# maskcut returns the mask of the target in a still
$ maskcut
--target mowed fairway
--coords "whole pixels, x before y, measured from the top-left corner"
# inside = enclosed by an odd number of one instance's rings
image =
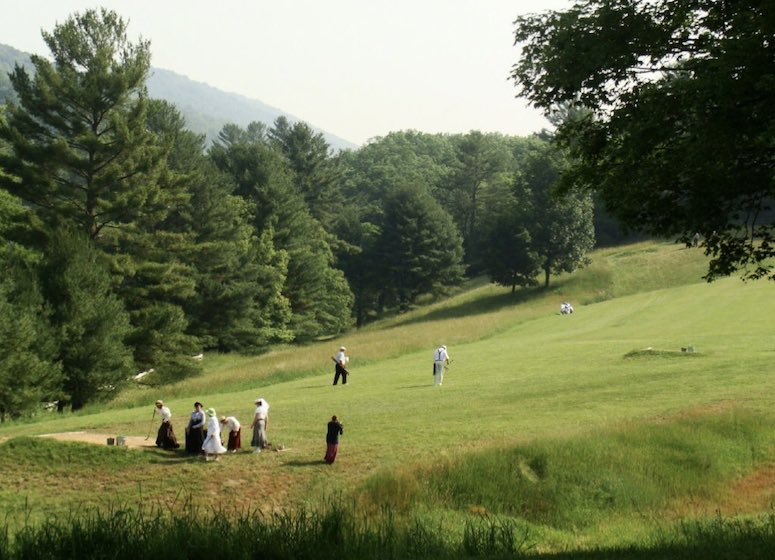
[[[170,407],[180,442],[193,401],[198,399],[221,414],[234,414],[244,423],[243,444],[248,450],[253,399],[263,395],[270,404],[269,440],[285,450],[254,455],[246,451],[208,464],[179,453],[99,447],[82,460],[87,444],[46,442],[35,458],[12,440],[0,445],[0,462],[5,476],[0,498],[11,516],[66,511],[84,504],[149,501],[174,507],[187,500],[230,507],[252,506],[273,511],[321,502],[326,496],[348,493],[378,473],[413,470],[443,458],[453,460],[477,450],[566,437],[583,438],[586,434],[710,411],[744,409],[767,416],[775,403],[775,303],[770,282],[743,283],[735,277],[709,284],[701,280],[704,258],[673,245],[642,244],[629,249],[635,261],[624,262],[622,250],[597,252],[591,267],[559,280],[549,291],[533,290],[512,300],[500,287],[480,286],[442,302],[338,339],[299,348],[282,348],[262,357],[206,356],[204,376],[168,387],[133,389],[112,404],[61,417],[43,415],[37,422],[2,425],[0,438],[78,430],[127,435],[155,437],[156,418],[151,425],[152,401],[162,397]],[[325,424],[335,413],[346,427],[336,464],[323,464]],[[330,357],[341,343],[349,347],[351,375],[348,385],[332,387],[333,367]],[[432,385],[432,350],[440,343],[447,344],[453,361],[440,388]],[[559,302],[572,300],[576,313],[560,316]],[[674,265],[680,258],[688,269]]]

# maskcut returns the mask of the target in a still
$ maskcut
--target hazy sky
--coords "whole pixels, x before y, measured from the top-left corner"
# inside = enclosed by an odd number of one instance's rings
[[[513,44],[513,21],[517,15],[571,7],[571,0],[105,0],[99,3],[79,0],[0,0],[0,42],[24,51],[47,56],[49,52],[40,35],[75,12],[101,6],[113,9],[129,21],[128,36],[134,42],[140,37],[151,41],[152,65],[173,71],[220,89],[262,101],[358,145],[390,131],[412,129],[427,132],[468,132],[472,129],[524,136],[549,125],[538,112],[516,97],[516,88],[507,75],[520,52]]]

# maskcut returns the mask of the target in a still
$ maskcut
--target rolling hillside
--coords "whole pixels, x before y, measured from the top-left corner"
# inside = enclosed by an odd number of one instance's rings
[[[772,285],[762,282],[744,284],[734,277],[708,285],[700,279],[706,261],[701,252],[669,244],[646,243],[596,252],[589,268],[560,278],[549,290],[524,290],[515,298],[486,283],[473,283],[457,295],[337,339],[300,347],[280,348],[259,357],[205,356],[205,373],[197,378],[161,388],[138,387],[125,392],[117,401],[66,416],[42,415],[34,421],[1,426],[0,438],[72,431],[151,437],[147,451],[129,450],[126,459],[115,465],[117,448],[99,447],[103,451],[81,466],[77,444],[59,443],[18,459],[19,446],[0,463],[10,484],[0,494],[7,511],[57,511],[77,504],[104,506],[106,499],[133,502],[139,495],[174,509],[184,495],[199,502],[276,511],[317,503],[334,494],[378,496],[432,508],[433,515],[456,516],[499,507],[484,497],[436,506],[421,497],[428,473],[495,451],[535,446],[565,447],[571,442],[613,452],[613,442],[628,430],[671,425],[682,418],[753,416],[764,438],[775,435],[775,421],[770,412],[775,402]],[[195,398],[223,414],[234,414],[244,422],[243,445],[249,443],[252,401],[261,395],[271,403],[269,438],[283,452],[239,453],[214,464],[153,448],[157,418],[152,418],[152,401],[162,397],[172,410],[179,439]],[[755,512],[767,502],[766,488],[750,492],[744,504],[730,505],[719,483],[730,484],[774,463],[775,452],[765,445],[742,462],[731,462],[695,491],[694,509]],[[643,511],[615,515],[595,510],[586,517],[608,519],[584,530],[595,543],[616,540],[625,524],[634,536],[642,533]],[[333,413],[346,425],[339,458],[333,467],[323,463],[325,424]],[[349,348],[352,375],[347,386],[333,387],[330,356],[341,342]],[[431,356],[434,346],[446,342],[453,360],[441,388],[432,385]],[[576,542],[577,531],[555,533],[538,524],[540,534],[555,546]],[[559,301],[572,300],[576,313],[560,316]],[[673,501],[684,491],[673,489]],[[649,442],[656,436],[638,433]]]

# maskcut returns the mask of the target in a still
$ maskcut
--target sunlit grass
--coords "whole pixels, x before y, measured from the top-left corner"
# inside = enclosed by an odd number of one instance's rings
[[[310,505],[363,484],[397,505],[412,502],[423,482],[411,473],[437,461],[452,463],[474,451],[512,449],[565,438],[580,439],[686,413],[744,408],[752,414],[767,413],[775,402],[772,286],[766,282],[742,283],[735,277],[707,285],[701,278],[707,262],[701,252],[667,244],[646,243],[594,253],[592,264],[579,272],[554,279],[549,289],[520,290],[513,299],[506,289],[478,281],[457,295],[330,340],[299,347],[276,347],[263,356],[205,355],[202,376],[159,388],[138,387],[128,390],[112,403],[88,407],[76,414],[40,416],[37,422],[9,423],[0,427],[0,437],[78,430],[154,437],[159,417],[153,417],[152,401],[162,397],[171,407],[179,438],[195,399],[244,421],[243,444],[250,442],[248,425],[256,396],[263,396],[271,403],[269,439],[287,450],[256,455],[241,453],[213,465],[156,450],[136,454],[140,464],[112,465],[97,458],[79,472],[67,473],[67,482],[77,491],[63,491],[62,471],[49,471],[43,462],[25,469],[9,466],[18,491],[0,490],[0,498],[19,508],[65,509],[77,498],[96,505],[115,495],[131,501],[154,500],[174,508],[181,491],[192,491],[198,500],[214,505],[227,502],[243,508],[259,504],[269,511]],[[346,425],[338,460],[333,466],[323,464],[325,422],[336,413]],[[448,344],[453,361],[442,387],[432,386],[431,352],[440,343]],[[352,374],[347,387],[333,387],[333,353],[342,343],[348,347]],[[541,529],[558,545],[579,538],[560,525]],[[604,520],[609,527],[641,527],[628,516]],[[570,316],[559,316],[559,302],[571,300],[577,312]],[[586,537],[603,541],[609,537],[588,527]],[[734,477],[734,469],[727,469],[719,479]],[[438,511],[458,511],[445,502]],[[738,468],[751,469],[753,463],[739,462]],[[690,345],[696,351],[690,355],[680,350]]]

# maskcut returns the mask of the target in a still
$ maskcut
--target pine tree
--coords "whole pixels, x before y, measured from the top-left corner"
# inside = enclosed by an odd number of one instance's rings
[[[37,276],[37,267],[41,253],[19,243],[35,237],[34,228],[30,223],[32,216],[19,200],[0,189],[0,238],[4,241],[0,246],[0,270],[4,271],[0,279],[0,421],[30,413],[40,407],[42,401],[56,400],[61,394],[61,365],[56,360],[57,341],[49,321],[50,312],[40,292]]]
[[[461,281],[464,273],[462,240],[451,218],[435,200],[419,186],[407,185],[389,194],[385,201],[381,231],[374,245],[372,260],[376,275],[380,283],[380,302],[382,306],[406,308],[422,294],[438,294]]]
[[[301,195],[293,187],[292,174],[282,154],[270,145],[261,127],[250,127],[245,131],[226,126],[209,153],[219,168],[229,173],[237,183],[236,192],[252,203],[254,209],[253,222],[257,236],[269,234],[275,248],[287,255],[287,275],[281,293],[290,302],[291,314],[289,325],[296,340],[303,340],[340,332],[350,324],[352,295],[343,274],[333,268],[333,256],[324,230],[310,213]]]
[[[287,327],[291,309],[280,291],[286,277],[287,263],[284,254],[276,252],[267,234],[262,238],[254,235],[251,223],[251,202],[232,194],[234,187],[228,176],[217,170],[211,160],[204,155],[204,137],[186,130],[184,121],[178,110],[165,102],[152,101],[150,115],[150,127],[169,148],[167,168],[176,181],[185,185],[190,197],[188,204],[175,207],[165,224],[185,236],[186,242],[176,252],[190,264],[195,293],[180,300],[189,323],[187,331],[198,337],[203,346],[221,351],[251,351],[263,348],[273,342],[288,340],[291,334]]]
[[[88,402],[113,396],[133,371],[131,349],[125,344],[130,331],[129,318],[120,299],[111,290],[111,284],[104,257],[96,251],[85,234],[71,230],[55,231],[40,272],[42,291],[51,310],[50,320],[57,337],[57,361],[61,363],[64,379],[60,409],[68,402],[73,410],[78,410]]]
[[[18,65],[10,76],[20,104],[9,104],[6,121],[0,123],[0,138],[8,141],[9,153],[0,153],[0,164],[8,174],[0,177],[0,184],[29,204],[50,224],[69,223],[97,240],[105,228],[122,227],[143,216],[151,203],[159,206],[160,193],[155,179],[161,155],[146,126],[145,80],[150,66],[149,44],[145,41],[134,44],[127,42],[125,22],[113,12],[104,9],[75,15],[42,36],[51,51],[53,62],[33,54],[34,76]]]

